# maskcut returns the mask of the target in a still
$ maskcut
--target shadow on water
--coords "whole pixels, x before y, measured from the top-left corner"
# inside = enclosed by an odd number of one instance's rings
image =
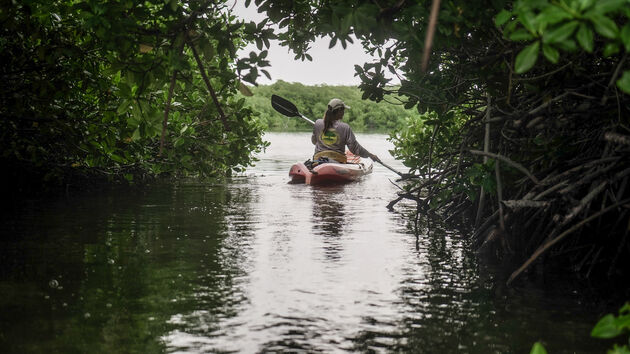
[[[72,198],[44,205],[32,201],[19,208],[20,214],[3,213],[0,243],[0,279],[2,319],[0,323],[0,344],[4,352],[118,352],[122,347],[127,352],[159,352],[165,350],[161,335],[182,327],[180,314],[195,304],[203,303],[211,320],[199,318],[211,327],[216,322],[213,318],[232,315],[235,307],[244,299],[239,289],[240,279],[244,276],[248,245],[247,230],[236,230],[240,237],[234,237],[229,228],[239,224],[225,221],[248,219],[249,191],[245,188],[228,189],[225,185],[180,184],[141,191],[127,191]]]

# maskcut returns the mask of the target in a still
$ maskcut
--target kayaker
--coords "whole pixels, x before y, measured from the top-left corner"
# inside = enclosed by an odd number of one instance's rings
[[[368,157],[375,161],[381,162],[377,155],[371,153],[359,144],[352,130],[348,124],[341,121],[344,115],[346,109],[351,109],[341,99],[333,98],[329,102],[323,119],[316,120],[313,130],[312,138],[312,142],[315,146],[315,152],[313,160],[317,160],[323,157],[331,158],[339,162],[346,163],[345,146],[354,154],[364,158]]]

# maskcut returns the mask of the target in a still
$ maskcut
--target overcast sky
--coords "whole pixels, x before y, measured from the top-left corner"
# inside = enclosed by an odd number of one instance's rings
[[[353,44],[348,43],[348,47],[344,50],[339,41],[332,49],[328,49],[330,38],[326,37],[313,43],[309,52],[314,61],[294,60],[294,54],[288,52],[287,47],[281,47],[277,41],[272,41],[268,57],[271,67],[265,68],[273,78],[270,82],[263,74],[258,80],[258,84],[269,84],[278,80],[283,80],[289,82],[297,82],[307,85],[356,85],[360,84],[360,79],[354,76],[355,72],[354,64],[360,65],[373,59],[370,55],[366,54],[358,40]],[[258,13],[253,0],[247,9],[244,5],[245,0],[237,0],[234,9],[234,13],[245,20],[260,22],[266,17]],[[250,45],[239,55],[244,56],[253,50],[257,51],[256,45]]]

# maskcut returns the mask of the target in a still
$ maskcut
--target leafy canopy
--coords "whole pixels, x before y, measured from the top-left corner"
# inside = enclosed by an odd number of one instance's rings
[[[262,126],[237,94],[242,81],[254,82],[268,64],[266,48],[274,32],[264,24],[244,23],[231,14],[226,1],[179,1],[175,0],[119,1],[51,1],[29,0],[3,3],[0,15],[2,22],[0,50],[3,65],[0,69],[0,143],[3,148],[3,163],[17,173],[40,174],[45,178],[61,180],[72,174],[96,173],[113,179],[123,176],[129,180],[167,174],[208,176],[226,173],[252,163],[251,153],[263,147]],[[239,60],[237,50],[250,42],[258,42],[260,51]]]

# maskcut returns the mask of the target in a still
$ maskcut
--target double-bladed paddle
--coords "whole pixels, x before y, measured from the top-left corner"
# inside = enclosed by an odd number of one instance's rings
[[[301,114],[295,105],[291,102],[279,96],[274,94],[271,98],[272,107],[277,111],[282,114],[289,117],[299,117],[305,120],[314,125],[315,123],[310,119]],[[407,178],[410,176],[408,174],[404,174],[394,169],[390,166],[381,161],[376,161],[398,175],[403,178]]]

